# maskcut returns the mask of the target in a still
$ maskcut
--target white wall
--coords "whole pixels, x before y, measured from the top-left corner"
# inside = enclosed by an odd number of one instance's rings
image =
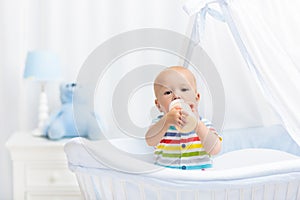
[[[74,0],[68,0],[64,1],[56,0],[47,0],[43,1],[37,0],[0,0],[0,178],[0,200],[5,200],[12,199],[12,174],[10,157],[8,151],[5,147],[6,141],[13,132],[20,130],[25,131],[29,131],[36,126],[37,120],[38,87],[36,84],[26,81],[22,77],[26,52],[33,49],[51,49],[56,51],[61,55],[64,73],[66,81],[74,81],[82,64],[91,51],[104,41],[116,34],[138,28],[163,28],[173,30],[184,33],[186,24],[188,17],[181,9],[181,2],[172,0],[167,0],[163,1],[157,0],[115,0],[111,1],[105,0],[96,1]],[[50,109],[53,110],[59,105],[57,85],[53,84],[48,87]]]

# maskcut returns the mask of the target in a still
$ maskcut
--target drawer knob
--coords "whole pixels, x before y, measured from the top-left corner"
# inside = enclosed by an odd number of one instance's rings
[[[49,178],[49,182],[53,184],[54,183],[58,180],[59,177],[57,173],[55,172],[53,172]]]

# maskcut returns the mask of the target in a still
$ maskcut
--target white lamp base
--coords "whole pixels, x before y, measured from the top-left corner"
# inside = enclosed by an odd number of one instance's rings
[[[40,96],[39,108],[38,123],[38,127],[34,130],[32,131],[32,135],[35,136],[42,136],[43,134],[43,129],[47,120],[49,119],[49,115],[48,102],[46,92],[44,91],[44,87],[42,84],[42,90]]]

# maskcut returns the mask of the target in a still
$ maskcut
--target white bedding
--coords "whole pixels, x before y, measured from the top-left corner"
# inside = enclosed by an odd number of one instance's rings
[[[73,167],[97,169],[111,169],[127,173],[140,174],[154,178],[165,179],[171,179],[191,181],[208,181],[229,180],[233,180],[257,177],[283,174],[288,173],[300,173],[300,157],[281,151],[269,149],[257,149],[253,148],[234,151],[219,156],[214,159],[214,169],[205,171],[193,170],[186,171],[181,170],[162,168],[151,163],[151,159],[149,159],[152,155],[149,148],[145,146],[144,151],[137,155],[133,154],[129,150],[129,154],[121,150],[122,145],[126,144],[127,147],[133,147],[138,148],[138,142],[142,147],[144,142],[133,139],[120,139],[112,140],[112,143],[104,140],[102,141],[89,141],[83,138],[74,138],[66,145],[65,150],[67,154],[69,162]]]

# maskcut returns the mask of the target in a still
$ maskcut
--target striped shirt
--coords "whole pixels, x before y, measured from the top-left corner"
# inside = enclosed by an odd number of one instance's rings
[[[155,148],[154,155],[155,164],[166,167],[179,169],[186,170],[199,169],[212,168],[212,161],[209,154],[206,152],[200,139],[195,131],[188,133],[179,133],[174,126],[170,126],[169,128],[160,142]],[[199,118],[208,128],[214,132],[216,132],[211,123],[207,119]],[[158,121],[163,116],[159,116],[158,118],[154,120],[154,123]]]

